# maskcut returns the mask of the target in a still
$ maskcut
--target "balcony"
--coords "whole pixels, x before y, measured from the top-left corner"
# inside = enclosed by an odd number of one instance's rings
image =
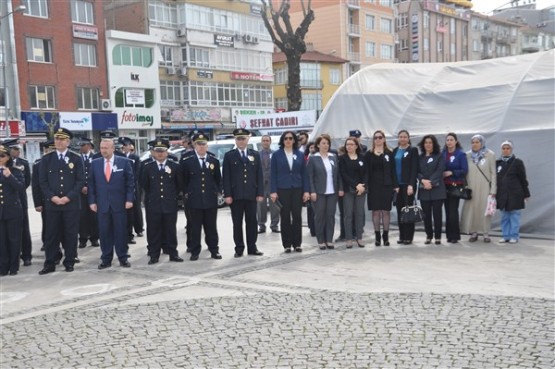
[[[360,9],[360,0],[347,0],[347,5],[349,8]]]
[[[323,84],[322,80],[316,79],[302,79],[301,77],[300,84],[301,88],[308,89],[322,89],[323,85]]]
[[[352,63],[360,63],[360,53],[356,52],[348,52],[347,54],[348,60]]]
[[[360,26],[355,24],[349,24],[348,26],[348,30],[349,36],[353,36],[358,37],[360,36]]]

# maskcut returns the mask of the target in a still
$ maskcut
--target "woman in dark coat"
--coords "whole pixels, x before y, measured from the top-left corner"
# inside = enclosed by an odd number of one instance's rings
[[[425,244],[430,244],[434,236],[435,239],[435,245],[441,245],[442,221],[442,207],[443,203],[446,198],[446,190],[443,181],[443,175],[445,164],[440,152],[440,147],[436,137],[433,135],[425,135],[419,144],[421,152],[418,165],[418,178],[420,183],[418,193],[418,197],[424,213],[424,223],[426,235],[426,239]]]
[[[416,194],[416,181],[418,166],[418,148],[411,146],[410,136],[407,130],[401,130],[398,134],[398,145],[393,151],[393,156],[395,161],[396,177],[399,184],[399,191],[397,195],[396,204],[399,233],[399,239],[396,244],[403,244],[408,245],[412,243],[414,235],[415,223],[401,223],[401,208],[412,205]]]
[[[13,162],[9,155],[7,147],[0,145],[0,275],[4,276],[8,274],[13,275],[17,275],[19,268],[19,258],[21,250],[22,234],[23,207],[19,196],[25,191],[25,182],[23,173],[18,169],[13,166]]]
[[[521,209],[525,209],[525,203],[530,196],[524,164],[522,160],[516,158],[513,153],[513,145],[511,141],[506,141],[501,144],[502,156],[496,163],[497,173],[497,193],[496,197],[497,203],[497,207],[501,212],[501,219],[502,239],[498,242],[503,243],[517,243],[519,239],[519,233]]]

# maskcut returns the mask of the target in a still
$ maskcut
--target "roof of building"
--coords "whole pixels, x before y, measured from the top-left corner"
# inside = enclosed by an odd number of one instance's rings
[[[332,55],[323,53],[316,51],[307,51],[301,56],[301,61],[306,62],[312,62],[333,63],[342,64],[348,62],[348,60]],[[273,63],[286,62],[286,57],[283,52],[274,52],[272,60]]]

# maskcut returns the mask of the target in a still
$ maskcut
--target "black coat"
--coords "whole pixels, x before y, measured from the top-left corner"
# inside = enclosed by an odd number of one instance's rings
[[[21,200],[21,194],[25,192],[25,181],[23,172],[17,168],[12,166],[9,167],[11,174],[8,178],[1,174],[0,175],[0,218],[1,220],[17,218],[21,218],[23,215],[23,208]]]
[[[144,191],[145,197],[144,201],[146,212],[161,213],[176,213],[178,210],[178,196],[182,189],[182,176],[179,164],[170,160],[166,160],[165,170],[161,171],[156,161],[152,161],[144,166],[141,171],[140,184]]]
[[[497,174],[497,195],[496,193],[497,208],[506,211],[511,211],[525,208],[525,203],[524,199],[530,197],[530,194],[523,161],[512,156],[508,161],[498,160],[496,162]]]
[[[218,197],[221,192],[221,177],[220,164],[218,159],[210,155],[206,155],[206,163],[204,168],[201,168],[197,155],[193,153],[183,157],[180,163],[183,176],[183,192],[187,199],[187,206],[193,209],[209,209],[218,207]]]
[[[46,210],[55,210],[59,211],[68,210],[76,210],[80,209],[80,197],[81,191],[85,183],[85,175],[83,167],[83,161],[80,155],[74,153],[68,150],[64,162],[60,162],[56,151],[51,152],[43,156],[40,162],[39,177],[40,186],[44,196]],[[50,201],[53,196],[63,197],[66,196],[72,201],[64,205],[56,205]]]
[[[32,190],[32,195],[35,208],[44,206],[44,196],[40,187],[39,178],[40,163],[41,159],[40,158],[35,161],[33,165],[31,184]]]
[[[255,201],[257,196],[264,196],[264,191],[263,171],[259,153],[251,149],[246,149],[247,153],[247,159],[244,163],[238,149],[229,150],[224,156],[223,165],[223,185],[224,197],[231,197],[236,200],[250,200]]]

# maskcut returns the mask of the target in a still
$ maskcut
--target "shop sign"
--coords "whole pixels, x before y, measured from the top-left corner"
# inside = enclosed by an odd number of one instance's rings
[[[279,113],[256,115],[238,115],[236,123],[237,128],[244,128],[250,130],[258,130],[262,129],[266,131],[290,129],[292,130],[312,128],[316,121],[316,110],[311,110],[309,111],[302,111]]]
[[[234,36],[230,35],[228,35],[214,34],[214,44],[219,46],[230,47],[234,47]]]
[[[94,26],[79,25],[75,24],[73,26],[73,37],[91,40],[98,40],[98,28]]]

